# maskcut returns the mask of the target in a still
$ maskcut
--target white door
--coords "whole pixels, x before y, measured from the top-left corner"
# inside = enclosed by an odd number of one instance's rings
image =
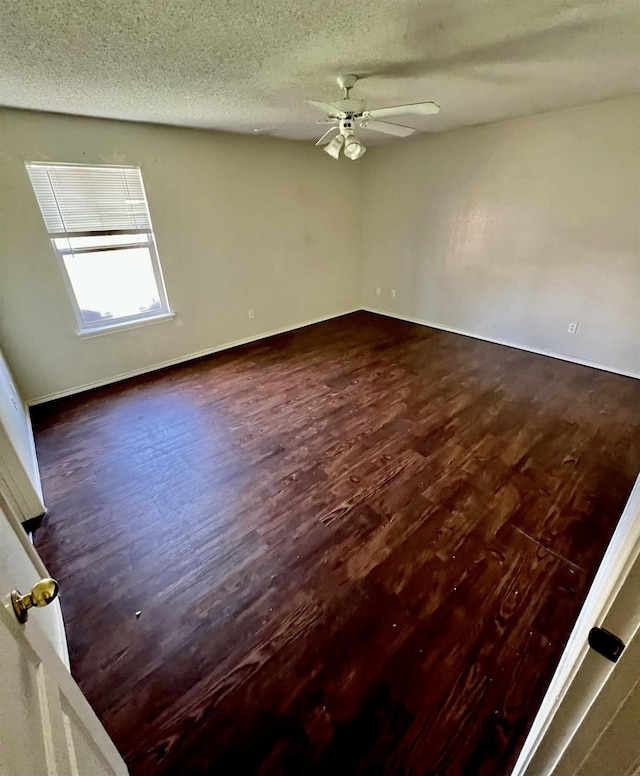
[[[57,603],[42,609],[30,608],[27,623],[20,624],[13,610],[10,595],[15,588],[26,594],[40,578],[43,568],[33,549],[25,543],[26,536],[19,533],[22,529],[0,510],[0,776],[125,776],[128,772],[124,762],[63,662],[56,625],[60,618],[55,616]]]
[[[625,776],[638,773],[640,762],[640,478],[638,478],[584,604],[561,660],[511,776]],[[588,647],[588,633],[593,626],[599,626],[618,636],[626,646],[617,662],[612,662]]]
[[[577,776],[601,776],[608,773],[617,776],[637,776],[640,772],[640,628],[636,630],[626,648],[603,687],[586,714],[576,733],[554,769],[554,776],[563,776],[570,774]],[[636,596],[639,587],[636,583]]]

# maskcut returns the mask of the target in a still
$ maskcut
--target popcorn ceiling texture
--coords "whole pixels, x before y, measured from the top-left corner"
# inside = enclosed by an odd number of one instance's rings
[[[636,0],[371,0],[338,3],[330,0],[41,0],[4,0],[0,5],[0,104],[10,107],[242,132],[261,131],[281,137],[311,139],[322,134],[315,121],[323,116],[302,102],[306,98],[331,101],[341,95],[334,80],[340,73],[354,72],[364,77],[352,95],[366,99],[369,107],[433,99],[442,107],[441,116],[410,118],[403,122],[426,131],[439,131],[625,95],[638,90],[639,5]]]

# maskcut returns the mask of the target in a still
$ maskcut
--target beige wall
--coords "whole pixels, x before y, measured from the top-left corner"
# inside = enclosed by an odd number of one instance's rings
[[[243,137],[184,129],[5,110],[0,110],[0,341],[24,397],[30,401],[268,332],[359,307],[359,172],[352,162],[338,164],[309,144],[262,137]],[[137,164],[141,166],[170,302],[177,320],[85,340],[77,338],[75,318],[24,167],[24,160]],[[248,309],[255,309],[255,319],[248,319]]]
[[[259,335],[365,306],[509,343],[640,375],[640,261],[638,218],[640,175],[638,161],[639,97],[626,99],[400,142],[372,150],[360,163],[334,162],[312,144],[0,109],[0,340],[23,395],[31,401],[111,379]],[[85,340],[78,339],[74,316],[23,165],[25,159],[141,164],[171,305],[178,315],[174,321]],[[576,335],[566,333],[569,322],[579,323]]]
[[[2,437],[3,431],[13,448],[18,462],[26,471],[35,484],[39,479],[37,464],[34,457],[34,451],[29,414],[19,393],[16,388],[15,383],[1,350],[0,351],[0,441]]]
[[[24,520],[42,515],[45,511],[29,411],[16,388],[14,380],[0,349],[0,505],[4,504],[13,511],[17,518]]]
[[[640,260],[639,237],[640,173],[638,149],[640,98],[630,98],[410,140],[375,150],[363,160],[363,251],[364,261],[363,297],[364,305],[500,341],[580,359],[640,376]],[[569,322],[579,323],[576,335],[566,333]]]

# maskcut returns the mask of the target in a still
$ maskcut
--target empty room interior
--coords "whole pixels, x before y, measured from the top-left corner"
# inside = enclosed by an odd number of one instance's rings
[[[640,774],[640,8],[634,0],[368,0],[354,4],[267,2],[6,2],[0,5],[0,776],[223,776],[627,776]]]

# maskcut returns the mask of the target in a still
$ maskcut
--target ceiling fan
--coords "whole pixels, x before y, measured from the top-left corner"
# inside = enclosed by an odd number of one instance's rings
[[[333,103],[310,100],[307,103],[322,110],[327,114],[326,119],[317,123],[329,123],[334,125],[317,141],[317,146],[327,143],[324,151],[337,160],[342,150],[347,159],[357,160],[366,152],[366,148],[355,135],[355,126],[399,137],[405,137],[415,133],[416,129],[389,122],[379,120],[404,115],[432,115],[440,112],[439,106],[432,102],[426,102],[372,109],[367,109],[363,100],[351,98],[349,94],[359,78],[353,74],[337,77],[338,84],[344,93],[344,98]],[[338,134],[329,141],[329,136],[337,130]]]

